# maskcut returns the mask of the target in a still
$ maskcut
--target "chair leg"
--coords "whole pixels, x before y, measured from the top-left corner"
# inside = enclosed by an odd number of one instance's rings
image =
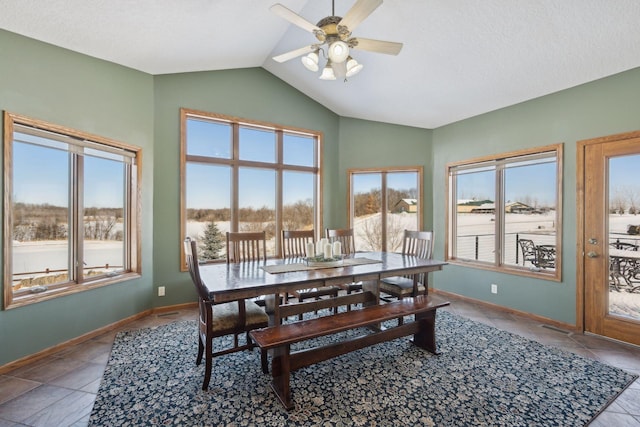
[[[206,344],[205,353],[206,351],[205,358],[205,373],[202,390],[207,390],[209,385],[212,370],[213,352],[213,345],[211,337],[207,337]]]
[[[268,374],[269,372],[268,366],[267,355],[268,351],[266,350],[261,350],[263,349],[260,350],[261,354],[261,364],[263,373]]]
[[[196,361],[196,365],[199,366],[202,360],[202,358],[204,351],[204,347],[201,336],[199,334],[198,343],[198,353]]]

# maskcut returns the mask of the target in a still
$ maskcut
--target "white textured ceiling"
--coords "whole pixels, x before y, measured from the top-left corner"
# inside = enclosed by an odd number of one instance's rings
[[[574,86],[640,66],[640,0],[387,0],[354,31],[354,36],[405,43],[398,57],[353,50],[353,55],[365,68],[347,81],[322,81],[305,69],[297,58],[282,64],[272,61],[271,56],[314,43],[313,36],[270,12],[269,7],[278,1],[313,23],[331,14],[331,0],[0,0],[0,28],[152,74],[255,67],[262,67],[341,116],[427,128],[433,128]],[[343,16],[355,0],[335,0],[336,15]]]

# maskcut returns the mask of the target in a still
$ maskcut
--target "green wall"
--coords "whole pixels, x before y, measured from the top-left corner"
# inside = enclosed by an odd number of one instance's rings
[[[576,142],[580,140],[640,129],[640,68],[623,73],[436,129],[433,134],[433,162],[436,166],[433,177],[434,211],[434,230],[444,230],[445,180],[445,165],[450,162],[521,149],[564,142],[563,210],[563,261],[562,282],[545,281],[453,265],[434,275],[436,287],[445,290],[572,324],[576,322]],[[444,245],[436,245],[435,257],[443,259]],[[499,294],[490,294],[490,283],[499,283]]]
[[[152,237],[153,215],[152,208],[153,186],[153,79],[149,75],[0,30],[0,109],[122,141],[143,148],[142,232],[143,240],[142,256],[143,278],[0,312],[0,366],[9,362],[73,338],[150,308],[152,292]]]
[[[338,187],[337,167],[338,151],[338,116],[264,70],[259,68],[155,76],[155,144],[154,245],[154,276],[156,286],[166,286],[166,297],[158,297],[154,291],[154,306],[171,305],[195,300],[195,293],[188,274],[180,272],[179,263],[181,246],[179,228],[179,165],[179,111],[181,107],[323,132],[324,194],[334,194]],[[332,197],[325,197],[323,224],[333,224],[336,211],[340,213],[342,209]]]

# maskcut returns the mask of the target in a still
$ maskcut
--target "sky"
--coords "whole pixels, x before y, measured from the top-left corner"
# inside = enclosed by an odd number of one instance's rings
[[[13,188],[14,202],[41,204],[46,203],[57,206],[68,206],[69,170],[69,156],[67,151],[25,143],[15,143],[13,147],[13,159],[14,171]],[[122,163],[112,160],[85,156],[85,207],[123,207],[124,184],[123,167]]]

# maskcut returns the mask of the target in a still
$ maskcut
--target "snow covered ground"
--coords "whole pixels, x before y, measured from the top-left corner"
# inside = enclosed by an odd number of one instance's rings
[[[53,241],[14,242],[13,259],[13,274],[58,269],[65,269],[67,264],[67,251],[66,242]],[[553,244],[555,240],[555,213],[545,214],[507,214],[507,248],[513,248],[507,255],[508,262],[515,263],[516,246],[515,239],[516,232],[522,238],[531,238],[537,244]],[[479,236],[480,248],[480,259],[484,256],[493,257],[492,248],[494,223],[492,214],[467,214],[458,216],[458,229],[460,238],[459,249],[468,251],[466,256],[471,257],[475,256],[475,236]],[[114,266],[122,266],[123,252],[123,243],[118,241],[86,241],[85,246],[85,261],[88,266],[95,266],[107,264]],[[627,235],[627,225],[640,225],[640,215],[614,214],[609,216],[610,241],[614,241],[618,239],[622,242],[640,244],[640,236]],[[612,312],[640,319],[640,293],[634,293],[611,291],[609,295]],[[358,250],[371,250],[365,235],[367,229],[379,229],[380,214],[356,219],[354,226],[356,237],[356,246]],[[397,230],[416,229],[416,214],[390,214],[389,219]],[[200,240],[207,224],[203,222],[188,222],[186,234]],[[434,230],[437,244],[442,245],[445,239],[444,230]],[[229,230],[229,222],[217,222],[218,229],[223,233]],[[268,252],[274,253],[275,243],[272,239],[268,244]]]

